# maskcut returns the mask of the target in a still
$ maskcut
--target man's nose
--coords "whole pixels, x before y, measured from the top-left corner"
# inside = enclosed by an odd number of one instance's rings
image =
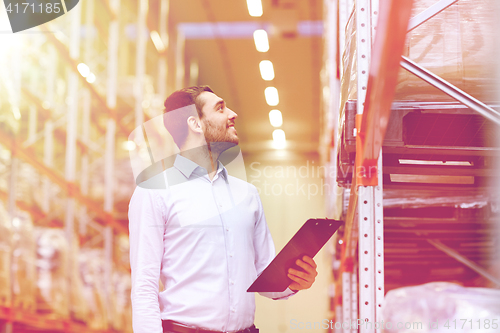
[[[234,111],[228,108],[230,113],[229,115],[229,119],[236,119],[238,116]]]

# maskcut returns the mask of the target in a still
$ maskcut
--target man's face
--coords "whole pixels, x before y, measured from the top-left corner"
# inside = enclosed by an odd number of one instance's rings
[[[210,92],[203,92],[197,97],[202,99],[203,105],[202,111],[203,115],[202,121],[204,133],[207,143],[223,142],[235,144],[239,144],[239,140],[236,129],[234,127],[236,117],[237,119],[237,114],[227,107],[224,100]]]

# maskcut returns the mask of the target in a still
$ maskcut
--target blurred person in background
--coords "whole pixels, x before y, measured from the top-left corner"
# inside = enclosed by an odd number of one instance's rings
[[[255,296],[245,291],[274,258],[275,248],[267,225],[259,195],[255,186],[229,175],[219,159],[222,153],[239,143],[237,131],[234,127],[237,114],[228,108],[224,100],[216,95],[208,86],[196,86],[174,92],[165,101],[164,124],[180,150],[172,167],[136,187],[129,206],[130,256],[132,275],[133,332],[157,333],[164,332],[192,333],[211,332],[259,332],[253,324],[255,313]],[[316,265],[312,258],[305,257],[296,261],[298,267],[289,269],[288,275],[292,282],[285,291],[260,294],[273,299],[286,299],[300,290],[310,288],[317,276]],[[159,292],[159,279],[164,286],[164,290]]]

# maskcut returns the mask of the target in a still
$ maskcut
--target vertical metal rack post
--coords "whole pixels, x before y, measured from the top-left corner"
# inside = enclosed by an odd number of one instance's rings
[[[390,105],[394,94],[397,77],[397,68],[400,55],[389,55],[389,50],[403,50],[405,32],[390,35],[392,31],[400,31],[409,19],[411,8],[411,1],[403,1],[399,3],[392,1],[385,2],[384,7],[380,9],[378,0],[357,0],[354,5],[354,12],[350,18],[356,20],[356,71],[357,103],[354,133],[356,140],[356,159],[354,167],[348,207],[345,216],[344,240],[341,264],[342,302],[342,314],[341,323],[349,323],[349,328],[342,327],[344,332],[356,332],[369,333],[380,332],[381,308],[384,295],[384,260],[383,193],[382,144],[390,112]],[[347,24],[346,1],[340,1],[338,5],[340,24]],[[340,40],[351,37],[344,35],[344,26],[339,26]],[[381,9],[385,19],[378,23]],[[391,19],[400,13],[403,19],[399,20]],[[378,27],[380,36],[376,39],[375,34]]]
[[[362,321],[369,323],[375,322],[375,281],[374,246],[376,237],[374,233],[374,221],[375,217],[374,206],[375,202],[373,186],[360,186],[356,189],[358,192],[358,224],[359,236],[358,250],[359,272],[359,316]],[[368,80],[373,32],[372,25],[372,1],[368,0],[357,0],[355,8],[356,12],[357,85],[357,114],[362,115],[364,110]],[[355,175],[368,170],[357,170],[366,166],[361,165],[356,165]],[[371,332],[363,324],[360,329],[360,333]]]

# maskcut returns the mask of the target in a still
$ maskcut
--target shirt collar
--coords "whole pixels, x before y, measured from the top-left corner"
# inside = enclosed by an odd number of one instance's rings
[[[228,179],[227,170],[219,160],[218,163],[218,167],[217,174],[221,174],[225,181],[229,180]]]
[[[174,167],[177,168],[188,180],[194,172],[200,176],[203,176],[207,174],[206,170],[191,160],[179,154],[175,158]],[[216,174],[217,175],[221,174],[227,182],[227,171],[220,161],[218,161],[218,168]]]

